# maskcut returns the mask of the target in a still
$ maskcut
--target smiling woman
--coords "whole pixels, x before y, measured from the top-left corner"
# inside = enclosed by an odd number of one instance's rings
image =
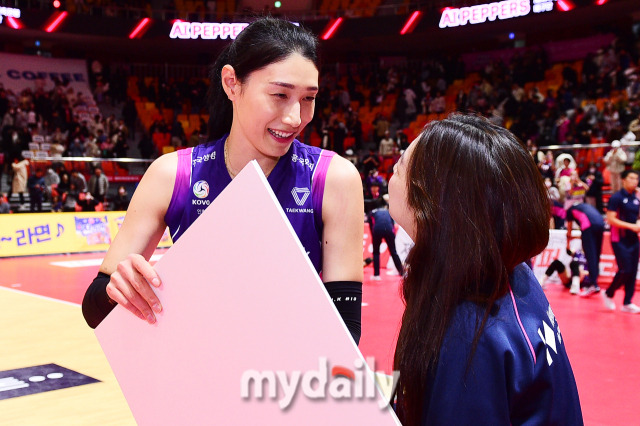
[[[360,175],[350,162],[328,151],[302,144],[296,138],[313,117],[315,97],[318,90],[317,41],[309,32],[288,22],[271,18],[262,18],[251,24],[219,56],[211,70],[209,143],[162,156],[151,165],[133,196],[122,227],[107,254],[98,275],[87,291],[83,303],[83,313],[90,326],[96,327],[117,303],[151,324],[162,309],[149,284],[160,286],[160,279],[148,261],[167,225],[175,242],[246,164],[255,159],[260,165],[315,268],[320,273],[327,289],[356,342],[360,336],[362,271],[363,203]]]

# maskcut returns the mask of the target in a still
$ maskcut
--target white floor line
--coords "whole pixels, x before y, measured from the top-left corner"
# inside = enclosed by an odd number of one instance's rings
[[[12,292],[31,296],[50,301],[53,301],[65,304],[76,307],[80,307],[81,305],[79,304],[66,301],[49,297],[36,294],[20,290],[9,288],[2,286],[0,286],[0,290],[4,290]]]
[[[68,268],[92,267],[101,265],[103,261],[103,257],[92,259],[72,260],[66,261],[50,262],[51,265],[56,266]],[[162,254],[155,254],[150,258],[150,262],[157,262],[162,256]]]

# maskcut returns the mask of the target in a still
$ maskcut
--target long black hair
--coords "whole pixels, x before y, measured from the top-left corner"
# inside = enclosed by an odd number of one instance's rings
[[[407,259],[407,272],[401,290],[406,307],[403,317],[394,359],[394,368],[400,372],[400,381],[397,390],[397,407],[400,420],[406,425],[420,424],[423,404],[428,379],[435,370],[446,331],[457,306],[464,301],[476,303],[484,313],[472,327],[475,333],[471,351],[471,358],[494,303],[509,292],[509,276],[515,267],[543,250],[548,242],[549,202],[542,178],[532,158],[521,142],[507,130],[476,116],[456,114],[444,120],[430,123],[415,142],[406,170],[407,202],[415,217],[415,244]]]
[[[209,104],[209,141],[218,139],[230,131],[233,117],[232,104],[222,87],[221,74],[222,68],[227,64],[233,67],[237,79],[242,82],[254,71],[261,69],[271,64],[284,60],[293,53],[297,53],[313,62],[318,69],[317,39],[311,32],[287,21],[270,17],[263,17],[253,22],[240,32],[237,38],[222,51],[210,69]]]

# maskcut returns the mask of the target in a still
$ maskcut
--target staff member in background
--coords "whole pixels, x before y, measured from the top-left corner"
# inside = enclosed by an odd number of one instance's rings
[[[376,205],[368,214],[368,220],[372,238],[374,274],[371,279],[377,281],[381,280],[380,273],[380,248],[383,238],[386,243],[391,257],[396,268],[399,274],[402,275],[404,271],[402,263],[396,249],[395,240],[395,229],[394,222],[389,213],[385,199],[388,199],[388,195],[386,194],[377,200]]]
[[[585,287],[580,296],[589,296],[600,291],[600,287],[598,286],[599,266],[604,229],[604,221],[601,214],[597,211],[595,207],[585,203],[580,203],[570,207],[566,211],[567,243],[566,249],[570,251],[570,242],[573,238],[572,234],[573,222],[577,222],[581,230],[582,249],[587,260],[587,265],[589,273],[589,286]],[[571,294],[577,294],[580,287],[579,283],[576,285],[572,283],[570,290]]]
[[[640,250],[640,244],[638,236],[640,229],[638,222],[640,211],[640,201],[635,194],[639,179],[637,170],[626,170],[621,174],[622,188],[609,199],[606,218],[611,227],[611,243],[618,267],[618,271],[608,289],[602,293],[605,307],[610,310],[616,310],[616,305],[612,298],[616,290],[623,286],[625,290],[623,305],[620,311],[635,314],[640,314],[640,307],[632,303],[636,282]]]
[[[95,199],[96,203],[105,202],[107,193],[109,188],[109,184],[108,179],[103,173],[102,169],[99,166],[94,169],[94,174],[90,178],[88,184],[88,188],[91,196]]]
[[[627,155],[621,147],[621,142],[618,140],[614,140],[611,144],[612,149],[604,156],[604,162],[610,173],[611,190],[615,193],[621,189],[622,185],[621,181],[622,177],[621,173],[625,170],[625,164],[627,160]]]

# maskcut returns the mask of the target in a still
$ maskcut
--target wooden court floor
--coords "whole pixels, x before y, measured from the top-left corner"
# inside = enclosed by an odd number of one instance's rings
[[[129,425],[135,423],[113,374],[92,330],[84,323],[79,305],[87,285],[95,275],[103,253],[0,259],[0,374],[4,371],[52,363],[93,378],[99,382],[41,393],[0,400],[0,425]],[[586,299],[571,295],[560,286],[550,284],[546,292],[560,325],[577,381],[586,425],[623,425],[640,424],[640,316],[605,311],[598,296]],[[382,281],[371,281],[371,266],[365,268],[365,280],[363,292],[363,331],[360,347],[363,355],[376,357],[376,369],[390,372],[402,306],[399,296],[399,276],[382,274]],[[619,291],[615,298],[617,305],[621,304],[623,294]]]

